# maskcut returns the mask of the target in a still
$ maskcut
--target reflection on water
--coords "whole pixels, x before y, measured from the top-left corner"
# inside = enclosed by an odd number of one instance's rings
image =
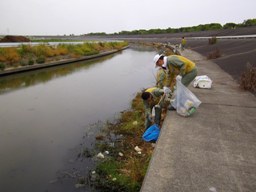
[[[27,87],[38,84],[38,83],[42,83],[52,80],[50,79],[61,77],[82,69],[86,69],[93,65],[97,64],[95,63],[100,63],[113,57],[113,55],[107,55],[109,56],[88,61],[62,65],[60,66],[43,69],[40,69],[33,71],[17,74],[8,76],[0,77],[0,94],[14,90],[19,89],[17,88]]]
[[[75,190],[74,183],[70,183],[71,188],[65,187],[59,189],[49,190],[56,186],[51,182],[55,181],[60,170],[64,170],[67,164],[72,167],[73,157],[69,156],[70,152],[82,142],[90,146],[90,141],[94,139],[93,133],[96,131],[91,125],[98,121],[103,122],[107,120],[112,119],[120,112],[128,108],[131,100],[140,89],[147,87],[152,86],[154,82],[152,56],[154,52],[147,51],[143,52],[139,52],[131,49],[127,49],[118,54],[106,57],[102,59],[86,62],[75,63],[6,77],[1,77],[0,112],[0,191],[16,192],[41,191],[56,191],[69,192]],[[87,168],[86,162],[81,162],[81,167]]]

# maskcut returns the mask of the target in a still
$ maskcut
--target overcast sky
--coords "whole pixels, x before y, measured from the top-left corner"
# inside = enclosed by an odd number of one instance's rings
[[[229,22],[242,23],[244,20],[256,18],[256,0],[164,0],[0,0],[0,35],[65,35],[73,34],[77,35],[95,32],[100,32],[111,33],[125,31],[130,31],[140,29],[154,29],[158,28],[163,29],[195,26],[201,24],[217,23],[224,24]]]

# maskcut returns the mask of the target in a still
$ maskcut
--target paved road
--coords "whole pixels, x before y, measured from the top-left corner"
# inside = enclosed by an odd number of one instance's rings
[[[169,111],[162,127],[161,134],[153,154],[148,171],[144,180],[141,192],[241,192],[256,192],[256,98],[251,93],[240,90],[236,82],[213,62],[207,60],[199,54],[190,50],[185,50],[181,54],[196,62],[199,70],[199,75],[208,75],[213,81],[213,86],[211,90],[193,88],[191,85],[189,88],[202,102],[196,113],[192,116],[187,118],[179,116],[175,111]]]

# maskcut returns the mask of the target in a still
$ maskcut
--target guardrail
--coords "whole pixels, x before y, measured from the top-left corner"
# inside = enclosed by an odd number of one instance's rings
[[[256,34],[251,34],[253,35],[245,35],[229,36],[216,36],[200,37],[185,37],[188,39],[208,39],[214,37],[216,37],[218,39],[243,39],[256,38]]]

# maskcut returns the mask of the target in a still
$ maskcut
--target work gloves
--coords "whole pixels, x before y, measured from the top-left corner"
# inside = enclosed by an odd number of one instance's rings
[[[163,88],[164,94],[171,94],[173,92],[170,90],[171,89],[165,86]]]
[[[176,79],[177,81],[181,81],[182,77],[181,75],[177,75]]]

